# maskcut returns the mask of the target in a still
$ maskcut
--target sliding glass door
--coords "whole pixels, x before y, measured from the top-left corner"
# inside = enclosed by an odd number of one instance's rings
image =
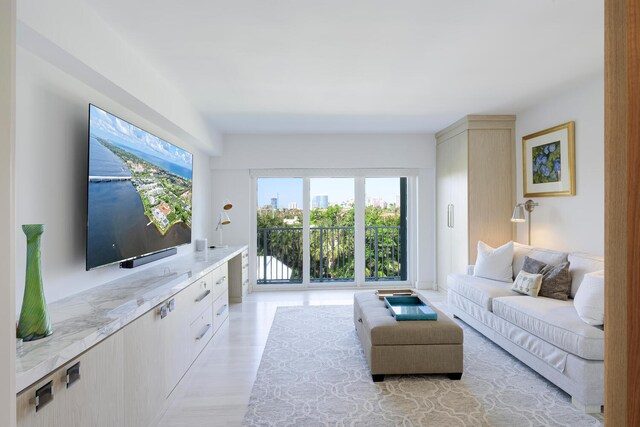
[[[257,284],[299,284],[303,282],[303,198],[303,178],[260,178],[257,182],[257,261]]]
[[[354,176],[310,177],[256,177],[256,257],[258,285],[318,287],[349,286],[379,286],[382,281],[387,285],[406,285],[409,278],[408,251],[408,178],[395,176]]]
[[[407,246],[406,233],[407,227],[406,178],[392,177],[385,177],[381,178],[365,178],[366,199],[365,216],[365,281],[407,281]]]
[[[355,274],[354,178],[310,178],[310,196],[311,202],[309,236],[310,245],[309,249],[310,259],[310,281],[315,283],[320,282],[355,282]]]

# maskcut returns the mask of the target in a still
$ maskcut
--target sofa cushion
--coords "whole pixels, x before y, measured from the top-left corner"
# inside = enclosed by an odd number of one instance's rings
[[[599,271],[586,274],[574,299],[574,306],[580,318],[586,323],[590,325],[604,325],[604,270]]]
[[[513,248],[513,242],[509,242],[497,248],[494,248],[481,241],[478,241],[477,248],[477,257],[474,272],[474,276],[506,282],[512,283],[512,270]]]
[[[513,260],[512,265],[514,279],[522,269],[525,256],[532,258],[550,265],[556,265],[567,261],[568,257],[567,253],[540,248],[536,248],[531,246],[520,244],[514,241]]]
[[[492,311],[492,302],[493,298],[507,296],[516,296],[525,297],[511,290],[512,284],[463,274],[449,274],[447,278],[447,284],[449,290],[457,293],[480,306],[485,310]]]
[[[535,298],[523,297],[501,297],[493,299],[493,311],[495,315],[568,352],[580,357],[591,360],[604,360],[604,331],[600,328],[589,325],[580,319],[571,301],[563,301],[542,297]]]
[[[585,274],[605,269],[604,258],[584,253],[579,253],[577,252],[569,254],[568,259],[571,263],[570,268],[570,273],[572,278],[571,293],[571,297],[575,297],[576,294],[581,284]]]

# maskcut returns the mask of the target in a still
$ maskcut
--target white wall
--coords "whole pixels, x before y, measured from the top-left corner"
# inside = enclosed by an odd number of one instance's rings
[[[0,0],[0,199],[3,203],[3,209],[0,209],[0,425],[8,427],[15,426],[16,420],[15,369],[15,346],[14,267],[14,238],[15,234],[14,201],[14,147],[15,59],[15,0]]]
[[[231,135],[224,138],[224,155],[211,158],[211,183],[213,192],[212,219],[219,210],[223,200],[229,198],[235,205],[230,213],[233,223],[224,228],[224,244],[251,244],[251,228],[254,222],[251,217],[251,184],[250,169],[360,169],[393,168],[418,169],[418,185],[419,221],[417,233],[418,253],[418,280],[420,288],[431,287],[435,281],[435,218],[434,214],[435,194],[435,137],[431,135],[289,135]],[[211,235],[210,240],[217,241],[218,235]]]
[[[18,142],[16,149],[16,222],[18,226],[27,223],[44,223],[46,228],[42,240],[42,261],[44,288],[48,303],[130,273],[132,270],[120,270],[116,265],[87,272],[85,266],[86,183],[88,138],[87,133],[88,103],[93,103],[193,153],[194,157],[194,178],[192,239],[208,235],[211,221],[207,219],[210,203],[210,192],[207,187],[210,181],[209,158],[206,154],[127,109],[109,97],[69,75],[28,51],[19,47],[17,53],[16,137]],[[24,285],[26,241],[20,229],[16,238],[16,310],[20,309]],[[192,245],[179,247],[179,254],[194,250]]]
[[[575,121],[576,196],[550,197],[540,197],[532,199],[540,204],[532,214],[532,245],[566,251],[582,251],[600,255],[604,255],[604,78],[602,74],[564,91],[518,114],[516,124],[516,158],[517,200],[524,201],[522,179],[522,137],[526,135],[570,121]],[[517,226],[517,240],[523,243],[527,243],[527,223]]]
[[[137,52],[125,38],[111,27],[84,0],[58,0],[52,2],[33,0],[21,0],[19,4],[17,30],[18,44],[33,52],[92,87],[109,94],[112,99],[188,143],[210,154],[220,153],[221,145],[220,134],[209,126],[187,98],[151,64],[146,60],[144,52]]]

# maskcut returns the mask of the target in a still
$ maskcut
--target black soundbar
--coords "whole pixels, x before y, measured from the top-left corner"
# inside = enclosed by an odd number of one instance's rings
[[[174,247],[151,254],[144,256],[121,262],[120,264],[120,268],[134,268],[164,258],[177,254],[177,248]]]

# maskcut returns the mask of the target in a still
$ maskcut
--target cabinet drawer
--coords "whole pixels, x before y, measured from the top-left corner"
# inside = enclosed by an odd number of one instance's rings
[[[212,287],[213,300],[217,299],[224,292],[228,290],[228,267],[226,263],[211,272],[212,283],[213,289]]]
[[[213,303],[213,323],[214,331],[215,333],[229,316],[229,304],[228,291],[226,291]]]
[[[189,319],[190,323],[194,321],[198,314],[201,313],[204,308],[212,305],[214,298],[214,290],[212,273],[209,273],[195,282],[189,287],[188,294],[188,301],[185,302],[188,306],[188,310],[191,314]]]
[[[214,329],[213,330],[212,306],[208,305],[193,322],[190,327],[191,351],[191,362],[193,362],[209,341],[213,335]]]
[[[248,295],[249,284],[249,280],[248,275],[246,276],[243,275],[242,290],[242,297],[244,297]]]

